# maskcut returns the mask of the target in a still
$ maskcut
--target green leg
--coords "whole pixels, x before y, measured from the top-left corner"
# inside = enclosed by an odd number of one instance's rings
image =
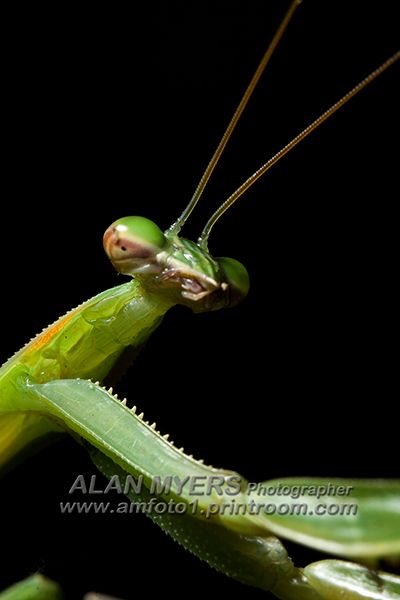
[[[39,574],[35,574],[28,578],[11,586],[2,592],[0,592],[0,600],[62,600],[62,593],[59,585],[53,581],[46,578]]]
[[[338,560],[326,560],[314,563],[305,568],[305,572],[309,580],[315,588],[325,600],[400,600],[400,577],[395,576],[384,572],[375,572],[363,566],[356,564]]]

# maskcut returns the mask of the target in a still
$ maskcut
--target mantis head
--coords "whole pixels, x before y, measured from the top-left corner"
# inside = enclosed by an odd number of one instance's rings
[[[214,258],[200,245],[180,237],[170,232],[163,233],[155,223],[144,217],[132,216],[117,220],[106,230],[103,241],[105,250],[117,272],[133,276],[140,280],[146,291],[164,295],[176,303],[187,305],[195,312],[203,312],[236,305],[247,295],[249,287],[249,279],[247,271],[241,263],[229,257]]]

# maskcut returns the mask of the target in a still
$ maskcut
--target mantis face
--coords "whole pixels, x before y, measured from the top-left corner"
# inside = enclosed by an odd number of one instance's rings
[[[249,288],[249,277],[246,269],[239,261],[226,257],[214,258],[198,244],[172,234],[164,234],[155,223],[145,217],[133,216],[119,219],[110,226],[104,234],[104,248],[113,265],[118,272],[132,276],[140,280],[147,291],[165,295],[175,303],[187,305],[195,312],[203,312],[236,305],[247,296]]]

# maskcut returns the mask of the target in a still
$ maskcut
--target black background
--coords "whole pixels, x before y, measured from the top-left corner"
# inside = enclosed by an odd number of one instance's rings
[[[238,471],[252,481],[292,475],[398,477],[397,396],[396,252],[398,189],[398,65],[389,70],[281,162],[240,201],[215,228],[210,243],[211,253],[237,257],[247,266],[251,279],[251,294],[238,309],[195,316],[183,307],[171,311],[119,388],[180,445],[207,462]],[[44,326],[77,303],[120,282],[102,251],[102,233],[113,220],[127,214],[143,214],[166,229],[185,206],[286,7],[286,2],[167,2],[125,11],[119,8],[70,9],[41,11],[36,7],[9,16],[3,91],[5,135],[3,139],[2,302],[3,329],[1,355],[4,360]],[[1,526],[2,567],[0,588],[38,569],[63,583],[69,599],[78,599],[89,589],[133,599],[140,586],[157,593],[189,591],[231,593],[240,585],[213,571],[176,545],[144,517],[60,516],[58,507],[78,473],[95,473],[83,449],[67,438],[18,467],[3,480]],[[196,237],[212,211],[254,170],[332,103],[397,49],[395,2],[304,2],[300,8],[240,124],[199,207],[185,230],[186,237]],[[290,548],[299,563],[315,558],[304,551]],[[266,597],[263,591],[248,589],[248,597]]]

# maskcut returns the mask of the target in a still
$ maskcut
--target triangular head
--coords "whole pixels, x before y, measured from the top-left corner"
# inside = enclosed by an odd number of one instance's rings
[[[139,280],[146,291],[163,295],[174,303],[187,305],[195,312],[204,312],[234,306],[247,296],[249,288],[249,277],[246,269],[238,260],[225,257],[214,258],[200,245],[167,231],[163,233],[155,223],[145,217],[131,216],[116,220],[104,233],[104,248],[114,267],[121,273],[133,276]]]

